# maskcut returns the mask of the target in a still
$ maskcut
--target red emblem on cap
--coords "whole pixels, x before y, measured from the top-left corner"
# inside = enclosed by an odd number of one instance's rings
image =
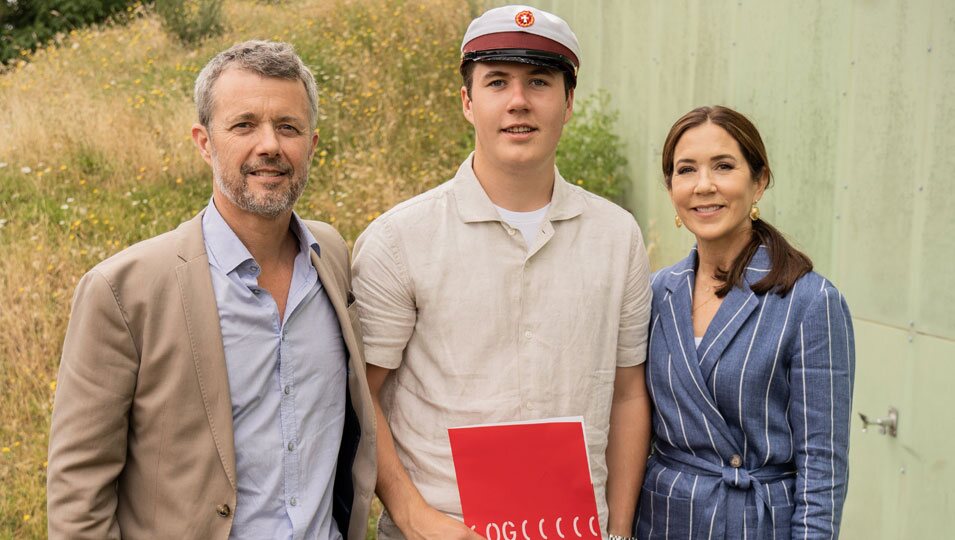
[[[525,10],[518,13],[515,17],[515,21],[517,25],[523,28],[529,27],[533,25],[535,21],[534,16],[532,12],[528,10]]]

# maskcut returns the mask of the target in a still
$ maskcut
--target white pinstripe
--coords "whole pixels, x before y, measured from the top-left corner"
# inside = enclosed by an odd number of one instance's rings
[[[646,380],[649,382],[648,386],[653,402],[657,404],[656,391],[650,372],[653,363],[647,361],[646,366]],[[654,407],[656,415],[659,419],[664,428],[667,440],[670,445],[674,447],[672,440],[667,424],[664,417],[661,413],[659,407]],[[660,315],[658,314],[652,325],[650,333],[650,340],[652,341]]]
[[[795,438],[795,434],[789,422],[786,422],[785,425],[789,432],[790,438],[790,452],[785,462],[790,462],[794,460]],[[789,401],[786,406],[785,415],[786,418],[789,418],[789,414],[791,409],[791,401]],[[802,331],[800,326],[800,332]]]
[[[655,520],[654,498],[651,495],[651,503],[650,530],[648,534],[648,540],[652,537]],[[655,479],[654,486],[654,493],[659,493],[659,479],[664,469],[662,467],[658,472],[658,473]]]
[[[743,512],[743,540],[747,540],[748,534],[747,510],[747,509],[746,505],[745,507],[744,505]]]
[[[808,461],[809,457],[808,446],[808,418],[807,420],[808,411],[805,370],[805,356],[804,333],[802,324],[800,327],[800,347],[802,382],[803,401],[804,415],[803,422],[805,437],[805,448],[804,469],[806,472],[806,476],[803,480],[804,516],[803,521],[804,535],[804,539],[808,539],[808,512],[809,508],[808,501]]]
[[[739,419],[739,426],[743,435],[743,455],[744,463],[747,456],[748,446],[748,438],[743,423],[742,397],[746,368],[758,333],[761,320],[767,302],[763,301],[760,308],[749,347],[740,372],[738,399]]]
[[[767,496],[767,502],[770,508],[771,526],[772,532],[772,536],[773,540],[775,540],[776,536],[775,530],[776,528],[775,513],[775,509],[772,504],[772,499],[770,485],[768,483],[763,486],[766,488]]]
[[[718,341],[719,338],[737,316],[748,303],[751,297],[755,294],[751,292],[750,294],[730,320],[727,323],[720,331],[707,348],[707,349],[699,360],[700,364],[701,364],[714,344]],[[672,301],[671,303],[671,311],[672,309]],[[682,341],[681,344],[682,347]]]
[[[714,401],[718,404],[717,400],[718,398],[716,386],[718,371],[720,364],[718,361],[714,366],[711,377],[712,385],[711,383],[711,388]]]
[[[693,528],[693,507],[697,482],[699,478],[698,476],[694,476],[694,481],[692,485],[690,497],[689,524],[689,530],[688,539],[692,540]]]
[[[667,498],[667,506],[665,524],[665,538],[669,539],[669,503],[675,485],[682,473],[683,472],[678,472],[671,483]]]
[[[672,382],[672,355],[668,354],[667,373],[671,396],[673,397],[677,412],[684,441],[688,450],[695,456],[695,452],[689,443],[685,428],[680,401],[676,398]]]
[[[787,309],[786,317],[782,328],[780,332],[779,339],[770,374],[765,397],[765,411],[764,415],[766,447],[766,456],[763,463],[763,467],[768,463],[771,453],[771,444],[769,434],[769,396],[780,353],[792,307],[793,301],[796,295],[796,290],[797,282],[789,293],[790,299]]]
[[[854,357],[854,353],[851,349],[848,318],[845,310],[843,306],[845,301],[844,296],[840,294],[840,312],[842,313],[843,323],[843,327],[845,328],[846,346],[846,351],[849,359]],[[843,480],[844,487],[848,481],[848,468],[846,468],[845,474]],[[847,427],[847,433],[851,433],[851,423],[852,419],[850,415],[848,418],[849,423]],[[847,368],[847,374],[849,371],[849,366],[847,360],[846,370]],[[850,399],[849,407],[851,411],[851,394]]]
[[[707,420],[705,416],[702,416],[705,428],[715,454],[720,458],[721,466],[725,466],[725,461],[722,456],[717,449]]]
[[[830,519],[830,538],[834,538],[835,504],[834,498],[835,478],[834,423],[834,383],[833,368],[831,327],[829,297],[828,291],[825,291],[827,323],[827,341],[829,361],[830,395],[830,447],[831,483],[832,489],[830,489],[831,508]]]
[[[719,502],[717,499],[717,503],[714,507],[711,517],[709,531],[708,536],[708,540],[712,540],[713,534],[713,530],[715,521],[715,517],[717,512],[719,508]]]

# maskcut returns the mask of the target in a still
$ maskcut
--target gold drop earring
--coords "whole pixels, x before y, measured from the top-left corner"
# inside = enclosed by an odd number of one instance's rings
[[[752,221],[757,221],[760,217],[760,211],[757,205],[758,201],[755,201],[752,205],[749,215]]]
[[[674,223],[676,228],[680,228],[684,225],[679,215],[675,215],[674,219]]]

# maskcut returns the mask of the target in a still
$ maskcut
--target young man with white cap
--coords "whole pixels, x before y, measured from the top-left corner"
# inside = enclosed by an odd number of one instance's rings
[[[481,538],[464,526],[446,429],[463,425],[569,416],[583,416],[602,531],[612,538],[628,536],[648,450],[650,416],[643,371],[650,305],[648,258],[634,217],[617,206],[566,182],[555,169],[556,150],[564,124],[571,118],[580,51],[576,38],[566,22],[551,14],[528,6],[508,6],[490,10],[470,24],[462,45],[462,111],[475,128],[475,148],[451,181],[401,204],[374,220],[355,246],[354,283],[364,335],[368,379],[376,407],[379,468],[377,491],[386,508],[379,522],[379,538]]]

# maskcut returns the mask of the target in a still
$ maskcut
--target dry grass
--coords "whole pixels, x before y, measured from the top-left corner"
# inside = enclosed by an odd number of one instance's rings
[[[472,14],[458,1],[343,0],[339,1],[288,1],[279,5],[236,1],[226,6],[226,33],[190,51],[164,34],[157,19],[139,6],[128,26],[76,31],[0,75],[0,304],[0,487],[0,538],[45,538],[45,467],[50,408],[71,293],[79,277],[95,263],[134,242],[169,229],[198,211],[209,200],[210,180],[205,164],[199,159],[188,136],[194,117],[190,91],[196,73],[214,52],[244,39],[261,38],[291,41],[318,77],[321,92],[320,145],[312,167],[312,183],[298,207],[303,216],[333,222],[350,241],[378,214],[395,203],[449,177],[470,146],[470,132],[458,109],[457,42]]]

